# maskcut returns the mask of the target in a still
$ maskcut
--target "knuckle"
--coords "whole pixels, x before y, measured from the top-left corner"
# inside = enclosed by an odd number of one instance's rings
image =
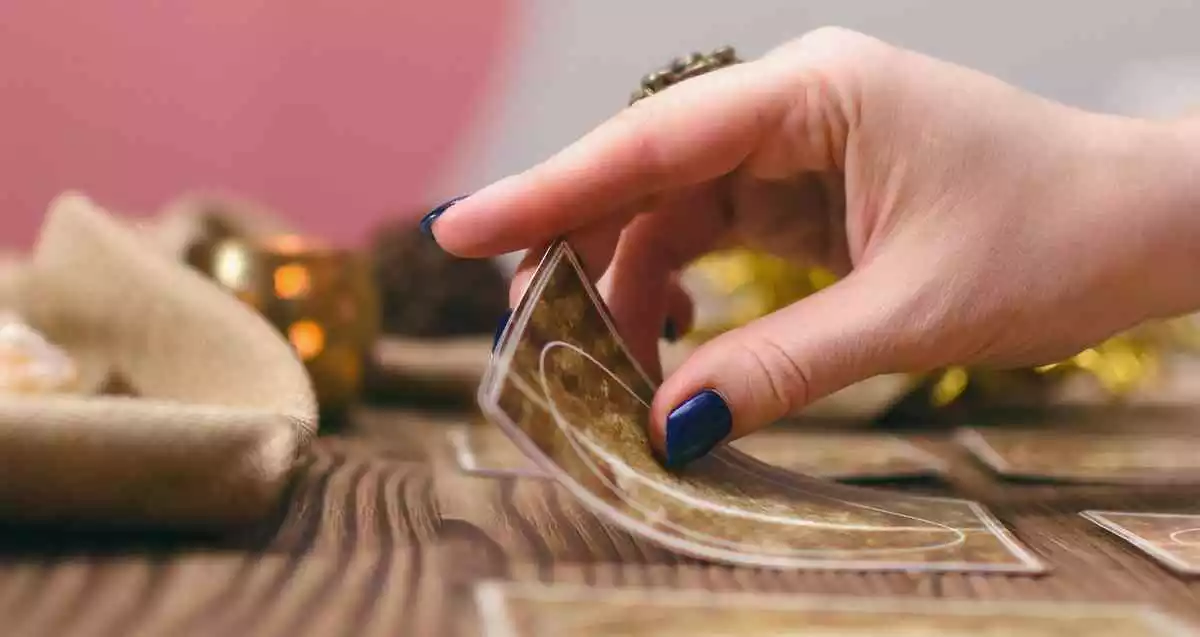
[[[895,72],[900,49],[875,38],[842,27],[821,27],[798,37],[785,47],[788,57],[800,62],[810,76],[815,76],[835,85],[864,83],[885,80]]]
[[[884,49],[886,45],[881,41],[853,30],[835,26],[823,26],[805,33],[796,40],[798,46],[809,50],[826,52],[839,55],[858,55],[875,53]]]
[[[856,56],[868,52],[882,50],[885,45],[880,41],[859,32],[836,26],[822,26],[794,38],[777,48],[771,55],[796,56],[810,57],[814,55],[827,56]]]
[[[782,52],[780,67],[796,90],[792,92],[785,124],[809,136],[806,147],[828,150],[828,157],[817,157],[822,160],[838,163],[844,148],[843,140],[861,123],[863,105],[869,95],[889,95],[899,57],[892,52],[899,50],[873,38],[841,27],[823,27],[807,33],[792,41]]]
[[[810,393],[811,372],[792,358],[781,346],[767,338],[760,338],[749,341],[740,342],[740,346],[748,363],[747,367],[754,393],[760,393],[764,390],[769,393],[761,398],[766,400],[772,411],[782,415],[791,413],[807,404]]]
[[[629,155],[629,166],[636,166],[643,179],[649,182],[663,179],[670,172],[658,134],[660,127],[656,125],[661,116],[662,104],[650,102],[658,95],[635,103],[617,114],[612,121],[613,133],[620,140],[622,146]]]
[[[827,46],[831,45],[838,46],[856,45],[861,41],[870,38],[856,31],[833,25],[826,25],[810,30],[796,39],[807,46]]]

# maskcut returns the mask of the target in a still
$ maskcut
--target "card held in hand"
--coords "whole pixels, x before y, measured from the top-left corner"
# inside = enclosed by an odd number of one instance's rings
[[[603,304],[568,244],[559,240],[548,250],[500,339],[479,391],[482,412],[508,433],[519,448],[593,512],[634,534],[693,557],[733,564],[786,569],[906,570],[1040,572],[1046,568],[977,503],[954,499],[912,496],[829,483],[764,464],[725,446],[681,471],[666,471],[652,452],[646,430],[655,387],[621,341]]]

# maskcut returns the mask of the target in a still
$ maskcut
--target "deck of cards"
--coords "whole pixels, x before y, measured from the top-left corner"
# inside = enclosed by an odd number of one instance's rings
[[[1039,573],[1047,568],[980,504],[966,500],[917,496],[836,484],[770,465],[732,447],[724,447],[677,473],[664,469],[652,452],[646,430],[654,385],[621,341],[599,296],[570,247],[560,240],[549,249],[500,339],[478,393],[483,413],[506,433],[521,452],[596,515],[636,535],[682,554],[730,564],[771,568]]]

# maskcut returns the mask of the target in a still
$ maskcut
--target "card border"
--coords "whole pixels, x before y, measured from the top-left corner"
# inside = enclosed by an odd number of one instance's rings
[[[958,427],[954,434],[954,440],[975,458],[999,476],[1013,480],[1036,481],[1061,484],[1135,486],[1167,485],[1176,486],[1200,485],[1200,467],[1194,470],[1175,472],[1166,471],[1129,477],[1097,477],[1091,478],[1061,473],[1030,473],[1015,469],[991,444],[978,427]],[[1082,432],[1074,431],[1070,435],[1077,435]],[[1099,434],[1105,434],[1110,432],[1093,432]],[[1174,436],[1179,439],[1186,436]]]
[[[1109,515],[1120,515],[1138,517],[1179,517],[1184,516],[1200,518],[1200,514],[1190,513],[1175,513],[1097,510],[1085,510],[1078,514],[1099,527],[1123,540],[1141,551],[1147,556],[1177,574],[1187,576],[1200,576],[1200,566],[1190,565],[1156,544],[1150,542],[1115,521],[1108,518]]]
[[[499,407],[499,396],[505,385],[494,378],[502,370],[507,371],[513,356],[512,335],[524,329],[530,318],[525,308],[539,298],[550,277],[534,277],[511,314],[517,320],[510,320],[503,330],[477,393],[477,402],[483,414],[505,430],[522,451],[591,512],[618,528],[626,529],[672,552],[705,561],[779,570],[809,570],[879,572],[949,572],[1045,574],[1051,569],[1016,539],[1011,532],[981,503],[960,498],[930,497],[926,499],[964,503],[974,510],[982,523],[1016,560],[1017,564],[986,564],[974,562],[943,562],[937,563],[821,560],[772,556],[749,557],[745,554],[724,549],[694,549],[638,520],[620,516],[613,507],[571,480],[563,480],[559,475],[560,469],[527,437],[517,434],[521,429]],[[618,345],[645,382],[654,389],[658,387],[632,355],[619,335],[602,298],[587,277],[581,277],[583,286]],[[544,253],[535,272],[547,272],[565,258],[580,272],[585,271],[574,251],[564,239],[557,239]],[[733,450],[739,460],[744,458],[771,471],[784,471]]]
[[[460,471],[468,475],[479,477],[498,478],[520,478],[546,480],[553,480],[551,476],[530,460],[526,458],[533,467],[528,470],[486,468],[479,465],[474,449],[470,441],[471,435],[469,431],[479,425],[458,425],[448,428],[445,432],[445,440],[453,452],[454,457]]]
[[[1135,617],[1160,634],[1154,637],[1198,637],[1200,628],[1159,606],[1151,603],[1035,600],[991,600],[918,597],[909,595],[879,596],[829,595],[749,591],[711,591],[706,589],[564,583],[537,581],[517,581],[489,578],[477,581],[471,588],[482,637],[525,637],[518,634],[510,616],[507,601],[514,591],[528,599],[571,600],[595,600],[598,595],[615,596],[635,603],[656,597],[652,602],[665,607],[726,606],[775,610],[805,611],[819,609],[856,613],[914,611],[918,614],[935,616],[942,615],[1016,614],[1068,618],[1105,616],[1112,617]]]

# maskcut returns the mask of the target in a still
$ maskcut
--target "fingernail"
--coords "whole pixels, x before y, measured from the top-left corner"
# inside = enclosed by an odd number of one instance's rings
[[[705,455],[730,434],[732,427],[732,414],[724,399],[713,390],[703,390],[690,398],[672,411],[666,420],[665,463],[668,467],[675,468],[681,467]]]
[[[438,218],[454,205],[466,197],[460,196],[444,203],[435,208],[424,216],[420,222],[420,231],[431,238],[434,236],[432,227]]]
[[[494,336],[492,350],[494,351],[513,313],[513,309],[508,309],[502,316],[495,331]]]
[[[665,323],[662,335],[665,340],[672,343],[678,340],[679,336],[678,331],[674,322],[672,319],[668,318]]]

